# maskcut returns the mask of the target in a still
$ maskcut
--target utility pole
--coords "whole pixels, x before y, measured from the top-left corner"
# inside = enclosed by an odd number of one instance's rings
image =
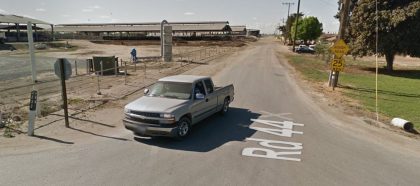
[[[37,83],[37,74],[35,58],[34,45],[33,35],[32,28],[32,23],[29,21],[27,24],[27,34],[28,40],[29,52],[31,63],[32,81],[34,84]]]
[[[300,4],[300,0],[298,0],[298,4],[296,17],[295,26],[295,30],[293,42],[293,53],[295,50],[295,45],[297,37],[298,23],[299,18]]]
[[[286,2],[281,4],[289,6],[288,7],[288,13],[286,23],[287,26],[287,20],[289,20],[290,15],[289,17],[290,7],[292,5],[293,5],[295,4],[290,2]],[[289,29],[288,27],[290,33],[291,29],[291,25]],[[287,37],[286,40],[288,39]]]
[[[288,2],[284,3],[281,4],[286,5],[288,6],[288,14],[287,18],[289,18],[290,6],[293,5],[294,5],[294,3]]]
[[[345,32],[346,34],[348,20],[350,5],[350,0],[344,0],[344,2],[342,5],[340,12],[340,25],[339,29],[338,36],[337,40],[343,39],[345,36]],[[332,71],[330,77],[329,86],[332,86],[333,88],[337,87],[338,83],[339,73],[340,72]]]

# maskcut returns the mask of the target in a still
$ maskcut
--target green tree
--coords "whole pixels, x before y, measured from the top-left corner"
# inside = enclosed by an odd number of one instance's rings
[[[415,56],[413,57],[420,57],[420,0],[378,0],[378,18],[379,22],[378,33],[378,55],[385,56],[387,64],[387,70],[392,73],[393,70],[394,56],[397,54]],[[360,0],[355,3],[351,13],[349,28],[349,32],[346,39],[350,41],[352,55],[360,57],[375,54],[376,48],[376,26],[375,1],[369,0]]]
[[[298,26],[297,39],[299,39],[304,40],[305,44],[306,44],[308,40],[315,40],[321,36],[323,30],[322,25],[317,18],[312,16],[308,16],[298,21]],[[294,23],[292,27],[292,30],[291,33],[293,37],[293,34],[294,36],[296,23]]]
[[[285,26],[280,28],[282,32],[282,36],[289,40],[290,44],[292,41],[291,28],[294,23],[296,19],[296,15],[298,14],[294,13],[292,14],[288,17],[288,18],[286,22],[286,25]],[[303,13],[299,13],[299,17],[303,17],[304,15]]]

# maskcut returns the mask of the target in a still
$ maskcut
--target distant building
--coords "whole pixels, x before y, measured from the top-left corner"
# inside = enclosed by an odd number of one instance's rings
[[[106,23],[84,24],[60,24],[55,26],[54,30],[62,37],[72,37],[76,39],[93,39],[116,40],[145,39],[155,39],[160,37],[160,22],[155,22],[153,23]],[[220,22],[169,22],[173,30],[173,36],[176,38],[208,38],[226,36],[231,36],[232,30],[227,21],[222,21]]]
[[[261,30],[255,29],[247,29],[247,36],[251,36],[260,37],[261,36],[260,31]]]
[[[14,15],[8,15],[0,14],[0,31],[4,32],[5,34],[5,39],[3,39],[7,42],[12,42],[27,41],[27,32],[26,34],[27,27],[28,22],[31,22],[32,26],[32,30],[34,31],[34,40],[37,41],[53,40],[52,34],[53,30],[53,25],[44,21],[39,20],[22,16]],[[51,26],[51,32],[47,33],[43,32],[38,32],[45,30],[44,28],[37,26],[39,25],[44,25]]]
[[[325,33],[321,35],[319,39],[321,42],[329,42],[331,43],[336,41],[338,35],[336,34]]]
[[[232,32],[231,34],[233,35],[240,36],[246,36],[247,32],[246,26],[231,26]]]

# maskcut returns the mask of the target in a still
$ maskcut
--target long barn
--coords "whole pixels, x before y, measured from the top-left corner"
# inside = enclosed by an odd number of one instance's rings
[[[160,22],[152,22],[150,23],[106,23],[84,24],[63,24],[55,25],[54,30],[59,33],[63,37],[83,38],[100,39],[146,39],[155,38],[160,36]],[[191,38],[195,37],[199,38],[206,37],[211,37],[230,36],[232,31],[228,21],[219,21],[217,22],[171,22],[166,25],[171,25],[173,30],[173,36],[178,37]]]

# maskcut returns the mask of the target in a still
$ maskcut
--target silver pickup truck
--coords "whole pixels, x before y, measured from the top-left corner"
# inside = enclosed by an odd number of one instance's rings
[[[234,99],[234,88],[232,84],[224,87],[214,87],[211,77],[186,75],[178,75],[163,78],[149,88],[144,90],[144,96],[126,105],[124,109],[125,117],[123,121],[126,129],[133,131],[135,135],[142,136],[166,136],[182,138],[188,135],[191,130],[191,126],[208,117],[218,112],[223,115],[228,111],[229,105]]]

